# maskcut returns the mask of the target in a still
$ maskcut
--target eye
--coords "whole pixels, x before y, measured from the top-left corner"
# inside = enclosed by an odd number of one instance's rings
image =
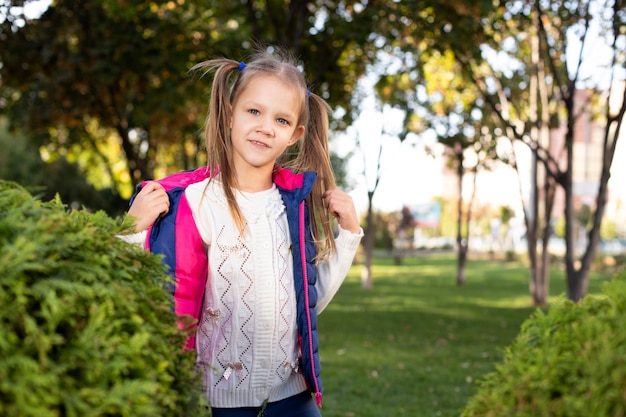
[[[261,113],[256,109],[249,109],[248,112],[254,115],[258,115]]]
[[[289,121],[283,118],[279,118],[278,117],[277,122],[281,124],[288,125],[290,124]]]

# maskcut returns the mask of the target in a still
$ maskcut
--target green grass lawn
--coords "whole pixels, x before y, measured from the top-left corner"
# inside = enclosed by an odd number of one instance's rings
[[[361,265],[355,265],[337,296],[320,317],[320,330],[323,376],[325,389],[323,417],[390,417],[401,416],[422,417],[437,416],[458,417],[464,405],[477,388],[479,379],[501,361],[503,348],[509,345],[518,333],[521,323],[536,309],[531,305],[528,287],[528,268],[518,262],[469,260],[466,271],[467,281],[466,286],[456,286],[456,264],[453,254],[407,258],[399,267],[390,259],[376,259],[373,267],[374,287],[370,292],[361,289],[360,279]],[[551,277],[550,297],[560,297],[565,293],[564,273],[555,268]],[[598,293],[601,282],[610,278],[605,274],[592,274],[589,293]]]

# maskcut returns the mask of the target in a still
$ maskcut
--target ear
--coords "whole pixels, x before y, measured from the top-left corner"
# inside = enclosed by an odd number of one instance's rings
[[[302,125],[298,125],[300,126],[297,126],[293,133],[293,134],[289,142],[289,145],[292,145],[298,141],[303,135],[305,131],[305,127]]]

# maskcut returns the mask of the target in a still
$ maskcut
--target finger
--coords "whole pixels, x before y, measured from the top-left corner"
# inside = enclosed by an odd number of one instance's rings
[[[149,193],[154,191],[161,190],[164,192],[165,192],[165,190],[163,186],[157,182],[153,181],[150,181],[145,184],[144,189]]]
[[[334,201],[338,199],[340,195],[340,191],[339,193],[337,189],[326,190],[322,197],[323,200],[326,207],[327,207],[334,203]]]
[[[162,215],[166,214],[169,210],[170,207],[170,203],[168,198],[166,198],[164,202],[161,204],[162,210],[160,211],[160,215]]]
[[[146,192],[140,196],[137,201],[138,209],[144,210],[148,212],[152,212],[156,214],[163,214],[169,211],[170,203],[169,198],[163,187],[159,184],[155,183],[151,183],[149,186],[148,183],[143,191]]]
[[[146,191],[148,195],[146,197],[151,203],[156,205],[159,204],[165,204],[169,208],[169,198],[163,186],[155,182],[150,182],[146,187]]]
[[[168,212],[169,211],[170,203],[169,199],[166,193],[165,193],[157,195],[152,202],[152,203],[157,211],[158,209],[158,213],[162,215]]]

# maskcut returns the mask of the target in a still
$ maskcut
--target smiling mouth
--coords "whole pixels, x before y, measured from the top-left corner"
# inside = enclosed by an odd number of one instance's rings
[[[254,140],[249,140],[250,143],[256,146],[269,148],[269,147],[266,143]]]

